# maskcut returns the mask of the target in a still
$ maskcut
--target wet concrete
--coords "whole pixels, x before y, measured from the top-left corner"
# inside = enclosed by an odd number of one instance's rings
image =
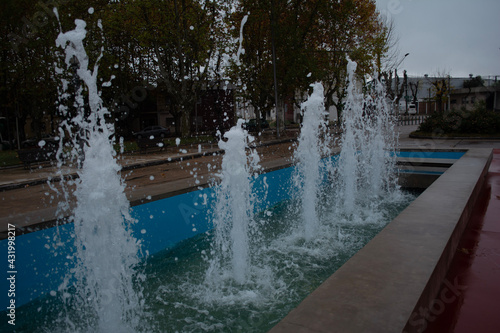
[[[429,305],[432,311],[425,319],[427,326],[425,333],[465,333],[472,332],[495,333],[500,331],[500,317],[497,312],[500,304],[500,150],[496,148],[489,170],[485,186],[477,203],[473,209],[470,221],[458,246],[453,260],[436,299]]]

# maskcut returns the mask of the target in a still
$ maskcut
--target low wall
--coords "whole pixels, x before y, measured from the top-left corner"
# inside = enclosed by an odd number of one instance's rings
[[[463,231],[468,221],[473,206],[483,185],[492,156],[492,149],[470,149],[462,158],[455,163],[380,233],[338,270],[272,329],[269,333],[292,332],[298,333],[313,332],[371,332],[421,332],[428,312],[438,292]]]

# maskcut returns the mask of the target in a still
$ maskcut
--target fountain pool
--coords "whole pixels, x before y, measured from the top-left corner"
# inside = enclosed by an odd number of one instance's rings
[[[332,193],[324,191],[319,203],[326,208],[319,212],[320,228],[319,236],[309,243],[302,236],[301,216],[296,208],[297,204],[290,195],[294,168],[290,167],[263,174],[256,178],[253,185],[256,193],[267,192],[266,201],[257,205],[255,217],[261,235],[248,281],[242,284],[226,284],[216,289],[205,283],[205,273],[211,261],[210,246],[212,239],[210,219],[215,198],[212,187],[133,207],[132,215],[139,221],[132,225],[133,235],[141,242],[144,255],[139,269],[147,276],[142,285],[145,299],[143,325],[145,331],[222,331],[261,332],[269,329],[374,236],[414,198],[410,195],[393,198],[368,209],[362,216],[348,217],[336,213],[333,205],[329,208],[328,201]],[[71,321],[71,308],[68,317],[59,317],[65,307],[61,300],[60,286],[73,266],[73,224],[59,226],[17,237],[19,264],[25,263],[24,267],[19,267],[18,284],[24,287],[15,298],[20,306],[17,310],[19,320],[16,326],[17,332],[30,332],[37,328],[44,328],[48,331],[67,330]],[[56,240],[59,246],[52,246]]]

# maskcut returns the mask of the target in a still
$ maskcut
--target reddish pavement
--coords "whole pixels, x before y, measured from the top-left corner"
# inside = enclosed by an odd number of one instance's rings
[[[430,314],[427,318],[428,322],[426,333],[445,333],[449,332],[462,333],[478,332],[483,333],[495,333],[500,332],[500,193],[500,149],[495,149],[485,186],[472,213],[471,219],[458,246],[458,248],[440,292],[430,307]]]

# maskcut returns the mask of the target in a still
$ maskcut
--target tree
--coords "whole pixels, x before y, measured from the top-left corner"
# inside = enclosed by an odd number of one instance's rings
[[[385,51],[384,38],[386,31],[378,16],[374,0],[356,0],[328,1],[324,0],[306,1],[261,0],[259,1],[242,1],[238,13],[251,13],[247,23],[244,44],[246,52],[242,60],[243,64],[239,69],[243,83],[247,90],[245,94],[257,109],[269,109],[274,103],[269,93],[272,86],[271,50],[272,39],[271,28],[274,27],[276,56],[277,60],[277,75],[279,99],[294,98],[297,91],[305,91],[313,81],[323,81],[326,93],[326,107],[338,104],[335,99],[343,96],[342,88],[345,84],[346,56],[358,62],[359,75],[372,71],[372,64],[377,55]],[[250,83],[257,83],[259,87],[254,86],[250,89]]]
[[[477,76],[474,78],[472,78],[472,74],[470,80],[465,80],[463,83],[463,88],[468,88],[469,90],[472,88],[479,87],[483,87],[484,85],[484,81],[481,76]]]
[[[28,117],[32,119],[32,129],[39,137],[44,132],[50,131],[50,128],[44,128],[42,118],[46,115],[51,115],[55,111],[56,89],[53,72],[54,54],[55,45],[54,40],[57,35],[56,24],[50,21],[48,17],[29,1],[20,1],[6,0],[2,5],[0,17],[2,21],[0,36],[1,78],[0,94],[1,98],[1,115],[6,117],[10,124],[17,117],[19,134],[21,140],[25,139],[24,126]],[[11,140],[15,131],[11,130]],[[51,36],[55,37],[49,42]]]
[[[190,116],[198,99],[207,89],[224,86],[229,77],[240,90],[240,96],[253,105],[259,118],[287,100],[298,103],[295,99],[297,91],[305,92],[313,81],[323,81],[327,90],[327,105],[335,104],[334,95],[341,98],[345,77],[345,55],[358,62],[360,76],[370,71],[374,59],[384,53],[387,48],[384,41],[387,31],[378,17],[373,0],[343,0],[339,1],[317,0],[244,0],[237,2],[233,0],[145,0],[141,1],[125,0],[58,1],[60,24],[45,2],[34,3],[29,0],[4,0],[2,4],[2,19],[0,81],[1,113],[13,115],[17,105],[22,112],[37,120],[55,110],[57,79],[54,75],[54,63],[58,62],[54,43],[61,26],[63,31],[73,29],[75,17],[87,21],[88,35],[85,41],[91,64],[96,62],[104,47],[104,56],[100,58],[99,76],[105,82],[112,80],[112,85],[102,89],[104,101],[122,125],[126,125],[125,119],[138,110],[141,100],[153,97],[152,88],[162,91],[167,97],[170,110],[175,118],[176,132],[184,136],[189,135],[191,121]],[[239,45],[239,28],[242,18],[250,13],[245,26],[243,48],[248,52],[241,54],[239,67],[234,61],[231,73],[226,69]],[[276,68],[278,103],[273,98],[273,64]],[[98,20],[102,21],[103,29],[97,28]],[[273,48],[276,58],[273,62]]]
[[[315,27],[316,35],[314,39],[316,44],[311,46],[316,56],[318,72],[316,78],[324,83],[326,96],[325,105],[327,109],[332,105],[336,106],[340,121],[342,108],[342,99],[344,94],[346,74],[347,56],[352,60],[357,62],[358,75],[362,77],[373,72],[373,64],[387,49],[387,30],[380,18],[374,1],[349,0],[337,1],[322,1],[319,10],[317,27]]]
[[[379,75],[379,80],[382,76],[381,73],[385,72],[390,71],[398,67],[401,61],[400,52],[398,48],[399,38],[396,33],[396,27],[393,19],[380,16],[379,20],[380,20],[383,26],[383,34],[380,34],[378,43],[378,47],[376,49],[376,68]]]
[[[450,79],[449,75],[438,74],[435,78],[430,80],[430,84],[431,84],[433,89],[436,103],[437,107],[437,112],[441,113],[444,109],[443,110],[443,105],[448,99],[449,93],[451,90]]]
[[[124,12],[126,19],[123,27],[143,48],[139,59],[147,59],[148,74],[156,86],[166,94],[170,105],[170,110],[175,119],[177,133],[187,137],[190,133],[191,112],[194,108],[197,98],[215,76],[216,69],[220,64],[223,53],[219,50],[223,45],[219,42],[223,39],[222,16],[223,11],[220,4],[214,1],[176,0],[165,1],[157,0],[141,1],[123,1],[117,4]]]
[[[245,28],[245,35],[243,41],[243,46],[246,52],[241,57],[241,65],[233,67],[232,77],[236,81],[240,80],[243,87],[242,97],[250,101],[256,112],[257,117],[267,114],[272,108],[276,106],[278,119],[282,112],[281,107],[285,100],[294,100],[296,90],[306,91],[312,80],[308,75],[314,65],[314,59],[310,57],[308,42],[313,39],[314,25],[317,20],[318,7],[322,0],[310,1],[258,0],[260,1],[242,1],[237,11],[233,17],[234,24],[238,24],[244,15],[250,13]],[[278,106],[274,97],[274,69],[276,73],[276,85]]]
[[[418,91],[420,87],[420,80],[415,81],[417,82],[410,82],[409,85],[411,91],[412,97],[412,101],[413,103],[417,103],[417,99]]]
[[[59,21],[49,5],[41,1],[37,2],[26,0],[7,0],[2,2],[0,17],[2,21],[0,37],[1,77],[0,95],[2,100],[1,111],[10,121],[17,117],[19,124],[20,140],[24,139],[24,129],[27,118],[31,119],[31,129],[37,137],[53,132],[52,123],[46,126],[46,119],[56,120],[59,79],[55,74],[55,66],[62,66],[55,43],[60,27],[66,31],[74,28],[74,18],[86,19],[88,26],[94,26],[99,18],[97,14],[93,15],[88,11],[88,7],[94,7],[98,12],[107,5],[108,0],[92,0],[84,3],[73,1],[69,2],[65,1],[56,2],[52,5],[58,5]],[[99,56],[102,45],[102,32],[98,29],[89,31],[87,42],[88,52],[93,62]]]
[[[266,1],[242,1],[241,5],[236,12],[232,15],[231,20],[233,26],[240,26],[244,16],[250,13],[244,26],[242,45],[245,52],[240,55],[239,63],[233,62],[229,75],[239,88],[239,96],[250,103],[254,108],[257,119],[265,118],[274,104],[272,95],[273,87],[272,50],[270,34],[271,28],[271,23],[269,9]],[[238,29],[234,29],[234,38],[240,38]],[[260,126],[259,120],[256,126]],[[232,47],[240,47],[235,45]]]
[[[406,70],[403,73],[403,81],[400,86],[400,79],[397,72],[397,69],[394,69],[394,85],[393,83],[392,74],[392,70],[382,72],[382,76],[384,77],[386,89],[386,94],[387,98],[391,100],[394,104],[396,108],[399,108],[399,103],[405,91],[405,87],[407,87],[408,82]]]

